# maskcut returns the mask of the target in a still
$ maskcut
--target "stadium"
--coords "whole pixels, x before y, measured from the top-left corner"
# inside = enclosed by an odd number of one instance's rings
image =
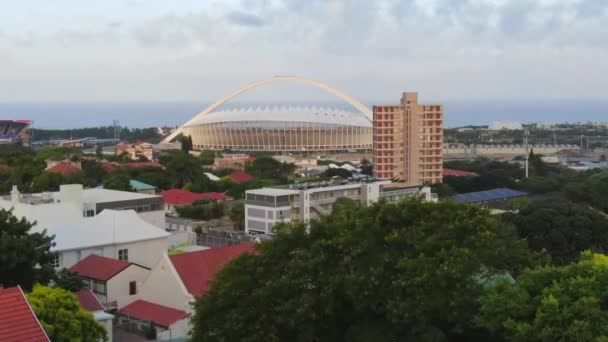
[[[278,76],[251,83],[223,97],[194,117],[165,139],[164,142],[171,142],[180,134],[192,137],[193,147],[199,150],[211,150],[308,152],[353,151],[369,150],[372,146],[372,132],[371,111],[359,101],[340,91],[321,82],[294,76]],[[241,108],[226,110],[218,109],[225,103],[243,93],[260,86],[277,82],[295,82],[309,84],[326,91],[342,99],[351,106],[352,110],[313,106],[268,106]]]
[[[24,133],[28,127],[32,124],[32,120],[0,120],[0,144],[5,144],[14,143],[18,141],[23,137]]]

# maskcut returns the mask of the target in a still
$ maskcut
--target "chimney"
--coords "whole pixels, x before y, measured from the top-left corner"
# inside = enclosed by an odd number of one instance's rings
[[[79,184],[71,184],[67,185],[60,185],[59,198],[62,203],[72,203],[79,207],[82,212],[83,206],[83,185]]]
[[[20,202],[21,193],[19,191],[16,185],[13,185],[10,193],[11,197],[11,201],[13,205],[19,204]]]

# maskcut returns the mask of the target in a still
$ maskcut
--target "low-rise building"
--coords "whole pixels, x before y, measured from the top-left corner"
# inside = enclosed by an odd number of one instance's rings
[[[230,200],[234,199],[232,197],[219,192],[195,193],[190,191],[179,189],[171,189],[160,193],[164,200],[165,206],[165,210],[166,214],[170,215],[174,215],[176,212],[175,207],[182,206],[191,205],[195,202],[199,200],[224,201]]]
[[[139,288],[149,273],[151,269],[128,261],[128,249],[125,255],[125,252],[119,256],[122,260],[110,258],[93,254],[88,256],[69,268],[70,272],[78,275],[83,278],[88,289],[90,289],[107,310],[116,309],[118,300],[128,300],[128,296],[135,296]]]
[[[247,163],[252,163],[257,159],[254,157],[252,157],[246,154],[225,154],[220,157],[215,157],[213,165],[213,169],[223,169],[221,168],[231,169],[239,171],[244,171]]]
[[[32,222],[36,221],[38,226],[44,226],[51,224],[69,222],[84,217],[93,217],[106,209],[121,210],[133,210],[145,221],[162,228],[165,227],[164,201],[162,196],[97,188],[85,189],[79,184],[61,185],[59,192],[50,192],[26,194],[21,194],[15,186],[10,195],[0,197],[0,208],[7,209],[13,209],[13,214],[19,217],[23,217]]]
[[[306,222],[332,212],[336,200],[343,198],[348,198],[368,205],[378,201],[381,197],[388,201],[397,201],[416,194],[420,194],[428,200],[432,200],[430,188],[390,182],[390,180],[364,179],[355,181],[325,182],[294,184],[287,186],[279,186],[246,191],[245,212],[245,231],[254,234],[272,234],[273,226],[279,222],[289,222],[295,220]]]
[[[89,288],[84,288],[74,293],[83,308],[91,313],[96,320],[106,328],[107,336],[109,341],[113,341],[113,321],[114,315],[107,313],[104,306],[95,295]]]
[[[148,184],[135,180],[131,180],[129,181],[131,188],[136,191],[134,192],[151,195],[155,195],[156,193],[157,188],[155,186]]]
[[[144,332],[151,326],[155,329],[159,340],[170,338],[185,338],[190,328],[188,317],[192,314],[194,300],[207,292],[217,272],[230,261],[245,253],[255,253],[254,247],[255,243],[242,244],[213,248],[201,251],[177,254],[169,256],[165,254],[157,264],[153,267],[137,295],[124,301],[119,301],[119,321],[134,323]]]
[[[79,218],[68,223],[59,223],[43,226],[34,225],[33,232],[40,232],[46,228],[48,235],[55,235],[55,245],[50,249],[57,254],[52,264],[56,269],[69,268],[92,254],[109,258],[132,262],[147,267],[152,267],[168,249],[169,245],[168,241],[169,233],[158,227],[144,221],[132,210],[125,210],[119,211],[107,209],[95,217]]]
[[[153,160],[154,156],[153,154],[154,152],[153,145],[149,143],[143,142],[137,142],[132,144],[123,142],[115,146],[115,155],[127,154],[133,160],[139,160],[142,156],[148,160]]]

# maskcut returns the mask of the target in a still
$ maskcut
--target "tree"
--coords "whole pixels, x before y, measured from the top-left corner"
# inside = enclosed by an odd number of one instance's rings
[[[68,291],[60,288],[52,288],[44,286],[36,285],[31,293],[27,294],[27,299],[37,317],[50,339],[55,342],[90,341],[107,340],[107,333],[104,326],[97,322],[91,313],[82,308],[75,295]]]
[[[361,162],[361,173],[363,174],[371,177],[373,173],[373,167],[370,161],[366,159],[362,159]]]
[[[519,235],[527,240],[529,247],[539,252],[546,252],[556,265],[564,265],[576,259],[582,251],[589,249],[599,252],[605,252],[608,245],[608,219],[588,208],[563,200],[553,199],[545,201],[535,201],[523,208],[516,214],[509,214],[505,215],[506,220],[512,222],[517,228]]]
[[[7,287],[19,285],[26,290],[30,290],[35,283],[48,284],[54,274],[54,270],[51,264],[56,254],[49,250],[54,246],[53,240],[55,237],[46,235],[46,230],[39,233],[29,232],[34,225],[23,218],[19,219],[13,215],[11,211],[0,209],[0,285]]]
[[[608,298],[605,294],[605,286],[608,282],[608,257],[600,254],[593,254],[588,251],[582,254],[579,262],[560,267],[550,266],[542,266],[526,270],[521,274],[516,282],[503,281],[487,289],[482,298],[480,311],[475,320],[480,327],[487,329],[502,339],[512,341],[608,341]]]
[[[213,165],[216,157],[216,153],[215,151],[211,151],[207,150],[205,151],[201,151],[201,152],[198,158],[200,159],[202,165]]]
[[[33,192],[59,191],[60,185],[66,184],[66,178],[62,174],[50,172],[44,172],[39,175],[33,178],[31,189],[32,193]]]
[[[274,238],[259,245],[257,254],[241,256],[225,267],[217,276],[210,290],[196,301],[193,321],[193,340],[220,341],[378,341],[473,339],[480,333],[470,324],[477,311],[479,297],[482,293],[481,280],[498,272],[518,271],[528,256],[525,243],[517,239],[512,227],[503,224],[499,218],[478,207],[451,202],[427,203],[412,199],[394,204],[381,203],[366,207],[353,201],[339,201],[333,214],[311,222],[308,227],[302,223],[280,224],[274,228]]]
[[[184,152],[188,152],[192,150],[193,148],[193,143],[192,138],[189,134],[189,136],[180,135],[178,138],[178,142],[179,140],[181,144],[181,150]]]
[[[295,170],[295,165],[292,163],[282,163],[278,161],[271,157],[263,156],[258,158],[252,163],[246,163],[246,171],[257,178],[275,179],[279,180],[283,183],[287,183],[287,177],[292,175]]]
[[[103,185],[105,189],[109,189],[123,191],[128,191],[132,192],[134,190],[130,184],[130,180],[126,175],[118,173],[113,173],[104,181]]]
[[[234,229],[239,230],[244,230],[245,213],[244,204],[242,203],[237,203],[231,208],[229,216],[230,218],[233,223]]]
[[[101,164],[96,161],[87,160],[83,160],[81,164],[82,166],[82,170],[84,174],[84,184],[89,187],[95,187],[103,183],[103,179],[109,174],[101,167]]]
[[[85,287],[86,287],[84,279],[78,275],[70,272],[65,268],[63,268],[55,274],[53,287],[58,287],[72,292],[76,292],[80,290]]]
[[[517,185],[518,188],[525,191],[533,193],[545,193],[559,190],[560,185],[557,179],[553,177],[532,176],[527,178],[522,179]]]
[[[101,160],[103,157],[103,146],[100,144],[99,143],[96,147],[96,156],[98,160]]]
[[[608,171],[601,171],[603,172],[594,173],[584,180],[578,180],[571,183],[565,188],[569,198],[576,201],[586,202],[590,204],[594,207],[605,212],[608,212]]]
[[[203,174],[202,168],[199,160],[186,152],[180,151],[172,151],[159,158],[161,162],[166,168],[170,178],[172,181],[172,186],[178,188],[182,188],[186,183],[191,182]]]

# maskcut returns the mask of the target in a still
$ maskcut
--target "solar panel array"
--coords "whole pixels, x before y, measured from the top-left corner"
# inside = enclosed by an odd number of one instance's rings
[[[461,202],[476,203],[483,202],[520,197],[528,195],[528,193],[520,191],[504,188],[475,192],[454,195],[452,198],[456,201]]]

